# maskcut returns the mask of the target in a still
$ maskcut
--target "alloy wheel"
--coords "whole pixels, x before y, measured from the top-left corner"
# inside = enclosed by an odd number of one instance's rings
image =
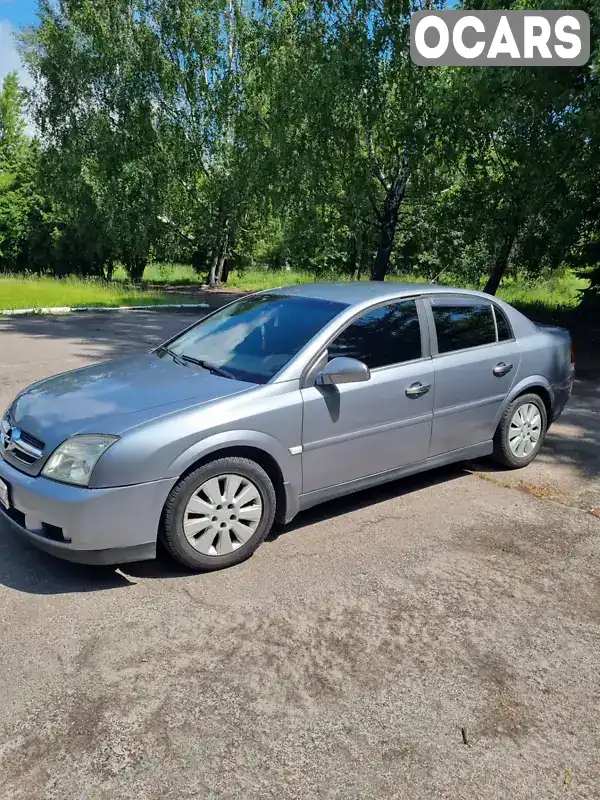
[[[204,555],[221,556],[234,552],[247,542],[255,534],[263,515],[263,504],[260,492],[256,485],[247,478],[240,475],[228,474],[211,478],[201,485],[192,495],[185,508],[183,526],[185,537],[192,547]]]
[[[542,433],[542,418],[539,408],[533,403],[526,403],[517,408],[510,423],[508,435],[509,447],[514,456],[518,458],[524,458],[530,455],[537,445]]]

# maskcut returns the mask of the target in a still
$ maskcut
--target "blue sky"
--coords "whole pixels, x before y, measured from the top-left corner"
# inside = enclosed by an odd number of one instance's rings
[[[7,73],[14,70],[18,71],[23,82],[27,82],[27,79],[14,43],[13,34],[20,26],[35,22],[36,16],[37,0],[0,0],[0,82]]]
[[[7,20],[15,27],[35,21],[35,13],[37,6],[37,0],[0,0],[0,19]]]

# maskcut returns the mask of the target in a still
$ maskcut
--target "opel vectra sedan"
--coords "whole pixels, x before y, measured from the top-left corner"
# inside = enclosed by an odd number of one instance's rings
[[[574,370],[569,333],[559,328],[541,328],[506,303],[484,294],[428,285],[385,283],[341,283],[287,287],[246,296],[216,311],[151,352],[72,371],[35,383],[16,398],[3,418],[0,436],[0,513],[17,533],[47,552],[73,561],[104,564],[154,558],[159,538],[175,558],[196,571],[228,567],[250,556],[266,537],[275,520],[286,524],[301,510],[334,497],[452,462],[491,455],[507,468],[524,467],[538,454],[549,424],[560,415],[571,392]]]

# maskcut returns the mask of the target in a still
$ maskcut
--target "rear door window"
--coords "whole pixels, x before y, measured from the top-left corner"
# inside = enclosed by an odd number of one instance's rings
[[[437,335],[439,353],[446,353],[479,346],[496,342],[496,330],[492,307],[489,303],[472,303],[460,302],[449,300],[433,300],[432,309]]]

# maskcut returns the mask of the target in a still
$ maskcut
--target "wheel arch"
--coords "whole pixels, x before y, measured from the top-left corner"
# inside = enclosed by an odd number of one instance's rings
[[[518,398],[527,394],[537,394],[543,402],[546,410],[547,420],[547,425],[549,425],[552,417],[552,406],[553,400],[549,389],[541,384],[535,384],[523,390],[513,398],[511,402]]]
[[[171,464],[169,472],[178,482],[200,466],[220,458],[233,457],[241,457],[253,460],[266,471],[274,485],[277,500],[276,517],[278,522],[289,522],[296,514],[298,510],[301,481],[301,465],[300,456],[294,456],[278,441],[267,435],[254,432],[229,432],[228,434],[214,436],[200,442],[183,453]]]
[[[502,405],[501,409],[497,416],[495,428],[497,429],[507,408],[513,401],[519,397],[529,393],[537,394],[543,401],[547,414],[547,424],[549,425],[552,418],[552,411],[554,400],[554,394],[551,385],[547,379],[542,376],[531,376],[521,381],[513,387]]]

